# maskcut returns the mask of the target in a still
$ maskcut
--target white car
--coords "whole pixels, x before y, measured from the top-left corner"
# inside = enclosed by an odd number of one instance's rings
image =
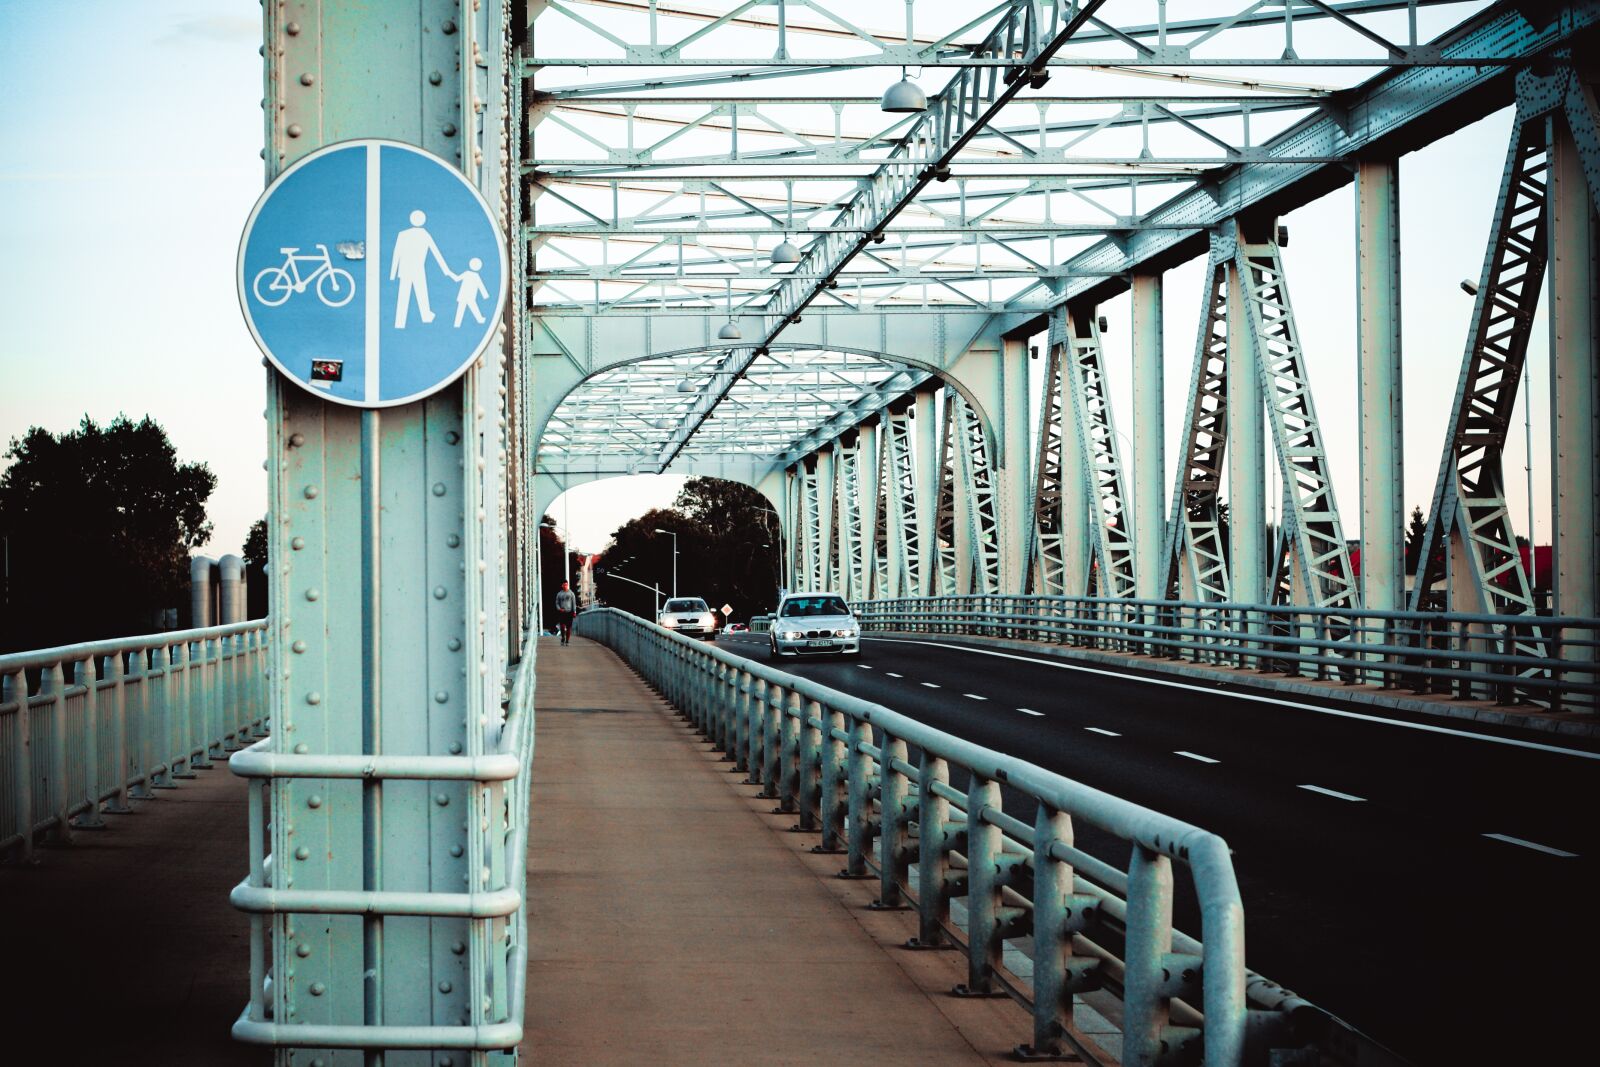
[[[716,640],[716,616],[702,598],[673,598],[666,602],[658,617],[658,624],[686,636],[703,637],[710,640]]]
[[[789,594],[783,597],[772,617],[769,644],[771,658],[811,655],[860,655],[860,626],[843,597],[833,592]]]

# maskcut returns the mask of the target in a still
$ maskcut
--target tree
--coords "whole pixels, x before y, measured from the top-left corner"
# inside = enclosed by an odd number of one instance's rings
[[[0,534],[6,538],[10,573],[0,648],[33,648],[159,629],[159,611],[180,604],[188,579],[188,552],[210,539],[206,505],[217,481],[204,463],[180,463],[164,429],[147,416],[136,423],[121,414],[104,427],[86,416],[76,429],[57,435],[37,426],[12,441],[5,457],[12,463],[0,477]]]
[[[266,518],[255,521],[251,526],[241,550],[245,566],[247,617],[253,619],[264,618],[268,610],[267,576],[268,548]]]
[[[656,532],[658,528],[678,534],[678,593],[703,597],[716,610],[726,603],[734,609],[730,619],[741,620],[774,608],[779,577],[779,525],[765,497],[750,487],[723,479],[700,477],[688,479],[671,508],[654,510],[617,528],[598,563],[597,585],[601,599],[644,616],[653,616],[655,597],[651,591],[618,579],[617,575],[650,585],[659,584],[666,595],[672,592],[673,538]]]
[[[1405,536],[1405,571],[1408,575],[1416,573],[1427,525],[1420,506],[1413,506]]]

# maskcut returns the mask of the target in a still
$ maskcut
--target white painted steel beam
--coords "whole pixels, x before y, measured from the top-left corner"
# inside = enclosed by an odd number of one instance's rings
[[[1358,165],[1356,185],[1356,230],[1361,547],[1360,560],[1361,603],[1369,609],[1398,610],[1405,602],[1404,567],[1403,432],[1401,354],[1401,295],[1398,163],[1393,159],[1362,160]]]

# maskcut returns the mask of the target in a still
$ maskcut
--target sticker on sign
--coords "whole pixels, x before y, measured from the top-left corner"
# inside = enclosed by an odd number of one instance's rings
[[[246,223],[238,254],[237,285],[244,318],[263,353],[281,372],[314,393],[336,403],[373,408],[403,404],[431,395],[460,376],[492,343],[507,293],[509,272],[504,239],[497,217],[475,187],[451,164],[414,146],[369,138],[333,144],[308,155],[283,172],[263,193]]]

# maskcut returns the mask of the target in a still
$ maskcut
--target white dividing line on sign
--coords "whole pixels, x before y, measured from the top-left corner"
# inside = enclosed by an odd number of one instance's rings
[[[1209,764],[1216,764],[1220,762],[1219,760],[1185,750],[1175,750],[1174,754],[1196,761]]]
[[[366,154],[365,246],[367,250],[365,274],[364,393],[365,400],[370,403],[377,399],[381,392],[380,364],[381,266],[383,257],[381,250],[381,192],[380,145],[368,144]]]
[[[1485,833],[1485,837],[1562,858],[1576,858],[1578,854],[1511,836],[1497,833]]]
[[[1365,802],[1366,798],[1319,786],[1311,784],[1299,784],[1299,788],[1343,800],[1355,802]]]
[[[1246,692],[1228,691],[1220,693],[1214,685],[1202,685],[1122,673],[1116,670],[1096,668],[1049,659],[933,641],[873,637],[868,639],[876,642],[939,647],[970,653],[1032,663],[1059,669],[1077,671],[1128,681],[1214,695],[1224,695],[1230,699],[1290,707],[1344,719],[1371,723],[1591,760],[1600,760],[1600,751],[1590,751],[1422,723],[1417,723]]]
[[[989,698],[973,693],[963,693],[964,696],[970,699],[981,701],[985,701]]]
[[[1085,727],[1087,731],[1110,737],[1118,737],[1123,736],[1119,733],[1098,727]]]
[[[1043,717],[1044,713],[1033,709],[1022,707],[1015,709],[1021,713],[1031,716],[1038,717]]]

